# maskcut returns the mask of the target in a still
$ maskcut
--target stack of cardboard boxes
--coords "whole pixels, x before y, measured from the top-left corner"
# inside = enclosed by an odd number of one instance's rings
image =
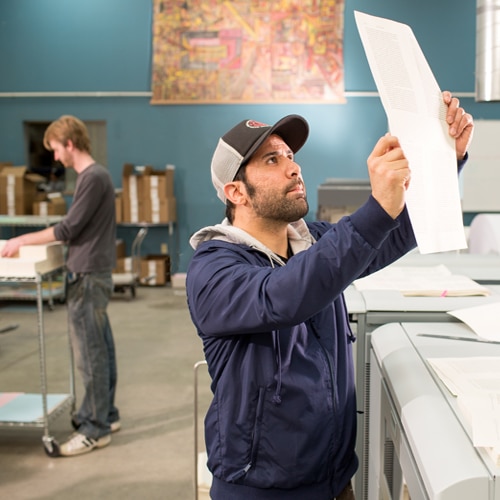
[[[116,266],[112,273],[118,274],[127,273],[131,273],[137,276],[137,280],[141,285],[152,286],[160,286],[170,282],[170,259],[169,255],[163,254],[140,256],[127,256],[126,251],[126,246],[124,240],[118,239],[116,242]]]
[[[122,180],[122,191],[116,195],[116,205],[117,219],[124,223],[136,223],[163,224],[176,222],[176,199],[174,193],[174,175],[175,169],[173,165],[166,165],[165,169],[156,170],[151,166],[138,166],[128,163],[123,165]],[[139,282],[144,285],[151,286],[165,285],[170,280],[170,257],[166,254],[152,254],[140,257]]]
[[[43,176],[29,172],[26,166],[14,166],[0,162],[0,213],[12,216],[17,215],[28,215],[33,213],[33,204],[36,199],[37,193],[37,184],[46,180]]]
[[[140,281],[141,284],[149,286],[160,286],[164,285],[170,281],[170,257],[167,255],[157,254],[159,255],[148,255],[142,258],[141,258]]]
[[[61,193],[52,193],[48,194],[39,192],[37,189],[38,184],[46,181],[45,177],[34,173],[30,172],[26,166],[14,166],[10,163],[0,162],[0,213],[11,216],[24,215],[64,215],[66,212],[66,203]]]
[[[155,170],[150,166],[143,166],[139,167],[126,163],[123,167],[122,184],[122,220],[126,223],[167,223],[176,221],[176,200],[174,194],[174,167],[168,164],[164,170]]]

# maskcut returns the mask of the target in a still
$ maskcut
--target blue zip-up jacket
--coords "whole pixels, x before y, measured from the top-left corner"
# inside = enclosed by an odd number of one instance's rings
[[[293,254],[287,263],[241,229],[232,226],[227,222],[203,229],[192,237],[191,243],[196,249],[187,273],[187,294],[190,313],[201,338],[212,383],[213,399],[205,420],[205,434],[209,468],[213,475],[212,498],[219,500],[286,500],[332,500],[352,478],[358,466],[355,450],[356,430],[356,403],[352,348],[353,338],[342,292],[356,279],[373,272],[393,262],[417,245],[406,209],[394,221],[371,196],[364,206],[336,224],[300,221],[289,226],[288,235]]]

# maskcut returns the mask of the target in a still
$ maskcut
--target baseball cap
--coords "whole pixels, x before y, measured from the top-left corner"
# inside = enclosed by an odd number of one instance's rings
[[[250,119],[244,120],[230,130],[220,138],[211,163],[211,173],[213,185],[217,191],[217,195],[225,204],[224,185],[233,181],[240,167],[246,163],[266,139],[273,134],[279,135],[295,154],[304,144],[308,136],[309,128],[307,121],[299,115],[287,115],[272,126]]]

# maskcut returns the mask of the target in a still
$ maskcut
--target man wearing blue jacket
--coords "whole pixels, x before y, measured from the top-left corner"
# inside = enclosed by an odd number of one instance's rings
[[[405,205],[405,193],[411,179],[411,171],[397,138],[388,134],[379,139],[367,161],[372,193],[365,205],[336,224],[303,221],[309,209],[300,167],[293,156],[305,143],[309,130],[307,122],[299,115],[288,115],[272,126],[249,120],[239,123],[219,140],[211,165],[212,180],[218,196],[226,205],[226,219],[220,224],[202,229],[191,238],[191,244],[196,250],[187,273],[187,297],[192,319],[202,340],[212,384],[213,400],[206,416],[205,431],[209,468],[213,476],[211,496],[214,500],[313,500],[354,499],[350,481],[359,466],[355,451],[356,429],[356,404],[352,348],[354,337],[350,330],[343,292],[354,280],[378,270],[394,261],[417,245]],[[449,92],[443,92],[450,135],[455,138],[458,168],[462,167],[472,135],[473,121]]]

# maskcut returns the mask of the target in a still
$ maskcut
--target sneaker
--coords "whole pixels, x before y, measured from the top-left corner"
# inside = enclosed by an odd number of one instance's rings
[[[115,421],[110,423],[111,432],[113,433],[119,431],[121,428],[121,424],[120,420]]]
[[[97,439],[90,438],[77,432],[72,435],[66,442],[60,445],[60,456],[73,456],[87,453],[96,448],[101,448],[107,446],[111,441],[111,435],[108,434]]]

